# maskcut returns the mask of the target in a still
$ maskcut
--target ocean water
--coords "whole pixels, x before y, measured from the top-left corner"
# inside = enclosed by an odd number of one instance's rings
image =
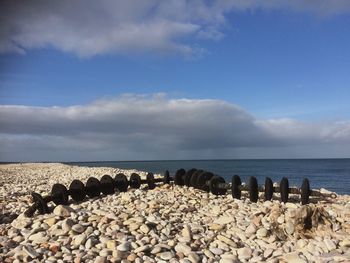
[[[291,186],[301,186],[303,178],[308,178],[310,181],[311,188],[317,189],[324,188],[337,192],[339,194],[350,194],[350,159],[283,159],[279,160],[195,160],[173,161],[127,161],[105,162],[88,162],[68,163],[71,164],[85,166],[110,167],[114,167],[126,169],[134,169],[156,173],[162,173],[167,169],[172,175],[180,168],[189,169],[194,168],[206,170],[224,177],[227,182],[231,180],[232,175],[236,174],[240,176],[243,182],[247,181],[249,176],[253,176],[257,177],[259,185],[264,183],[265,177],[269,177],[275,182],[279,182],[283,177],[287,177]]]

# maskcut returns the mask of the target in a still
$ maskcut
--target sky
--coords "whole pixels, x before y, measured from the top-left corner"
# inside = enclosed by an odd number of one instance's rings
[[[273,0],[163,1],[152,0],[140,1],[54,1],[34,0],[30,1],[2,0],[0,4],[0,161],[70,161],[204,159],[289,158],[350,158],[350,2],[346,0],[280,1]]]

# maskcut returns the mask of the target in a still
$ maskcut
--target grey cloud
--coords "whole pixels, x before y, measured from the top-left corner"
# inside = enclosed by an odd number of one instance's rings
[[[350,154],[349,150],[344,149],[350,145],[350,122],[310,123],[287,119],[261,120],[257,119],[242,108],[224,101],[211,100],[168,99],[165,95],[158,94],[151,96],[127,95],[108,100],[99,100],[87,105],[63,107],[0,106],[0,160],[90,160],[143,159],[224,158],[269,157],[299,157],[329,148],[333,152],[323,152],[332,156],[338,152]]]
[[[171,0],[167,1],[153,0],[140,1],[132,0],[127,1],[119,0],[85,1],[79,0],[75,1],[63,0],[57,1],[35,0],[28,1],[10,0],[3,0],[0,5],[0,52],[11,52],[24,53],[28,49],[35,48],[52,47],[65,52],[70,52],[85,57],[108,53],[146,52],[167,53],[179,53],[186,56],[201,55],[205,50],[197,45],[193,45],[193,40],[209,39],[220,40],[224,35],[223,28],[226,21],[225,17],[229,12],[262,9],[286,9],[301,12],[309,12],[321,15],[332,15],[350,12],[350,2],[346,0],[314,0],[310,1],[302,0],[289,1],[271,0],[234,0],[202,1]]]

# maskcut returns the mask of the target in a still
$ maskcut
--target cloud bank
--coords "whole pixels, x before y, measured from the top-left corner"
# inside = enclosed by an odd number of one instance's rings
[[[38,107],[6,105],[0,106],[0,161],[56,161],[111,160],[180,159],[225,158],[275,158],[308,157],[350,157],[350,122],[310,123],[289,119],[258,119],[240,107],[224,101],[212,100],[170,99],[160,93],[152,96],[134,95],[126,95],[112,99],[96,101],[90,104],[65,107]]]
[[[291,10],[297,12],[306,12],[318,15],[334,15],[350,12],[350,2],[346,0],[293,0],[228,0],[206,1],[168,0],[170,1],[154,0],[137,1],[133,0],[114,0],[88,1],[78,0],[74,1],[64,0],[57,1],[35,0],[28,1],[12,0],[5,0],[0,2],[0,53],[11,52],[24,53],[29,49],[50,47],[65,52],[69,52],[82,57],[89,57],[109,53],[118,53],[153,52],[163,54],[173,53],[188,56],[199,55],[206,51],[199,44],[204,40],[220,40],[225,34],[225,28],[228,24],[226,16],[231,12],[253,11],[258,9],[267,10]]]

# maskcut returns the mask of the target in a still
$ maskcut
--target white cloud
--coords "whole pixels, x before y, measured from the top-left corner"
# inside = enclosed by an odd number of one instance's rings
[[[35,0],[28,1],[6,0],[0,3],[0,52],[13,52],[24,53],[26,49],[52,47],[65,52],[70,52],[85,57],[109,53],[148,52],[163,53],[178,53],[188,56],[202,52],[203,48],[199,47],[196,42],[205,39],[219,40],[224,36],[223,27],[226,22],[225,16],[230,12],[260,9],[285,9],[300,12],[310,12],[322,15],[330,15],[350,12],[350,4],[349,0],[298,0],[292,1],[282,0],[228,0],[206,1],[195,0],[191,1],[181,0],[147,0],[143,1],[129,0],[74,1],[64,0],[57,1]]]
[[[0,106],[0,160],[95,160],[138,159],[232,158],[303,157],[340,157],[350,157],[350,122],[318,123],[310,123],[289,119],[259,120],[240,107],[224,101],[213,100],[169,99],[164,95],[158,94],[153,96],[127,95],[108,100],[99,100],[87,105],[63,107]]]

